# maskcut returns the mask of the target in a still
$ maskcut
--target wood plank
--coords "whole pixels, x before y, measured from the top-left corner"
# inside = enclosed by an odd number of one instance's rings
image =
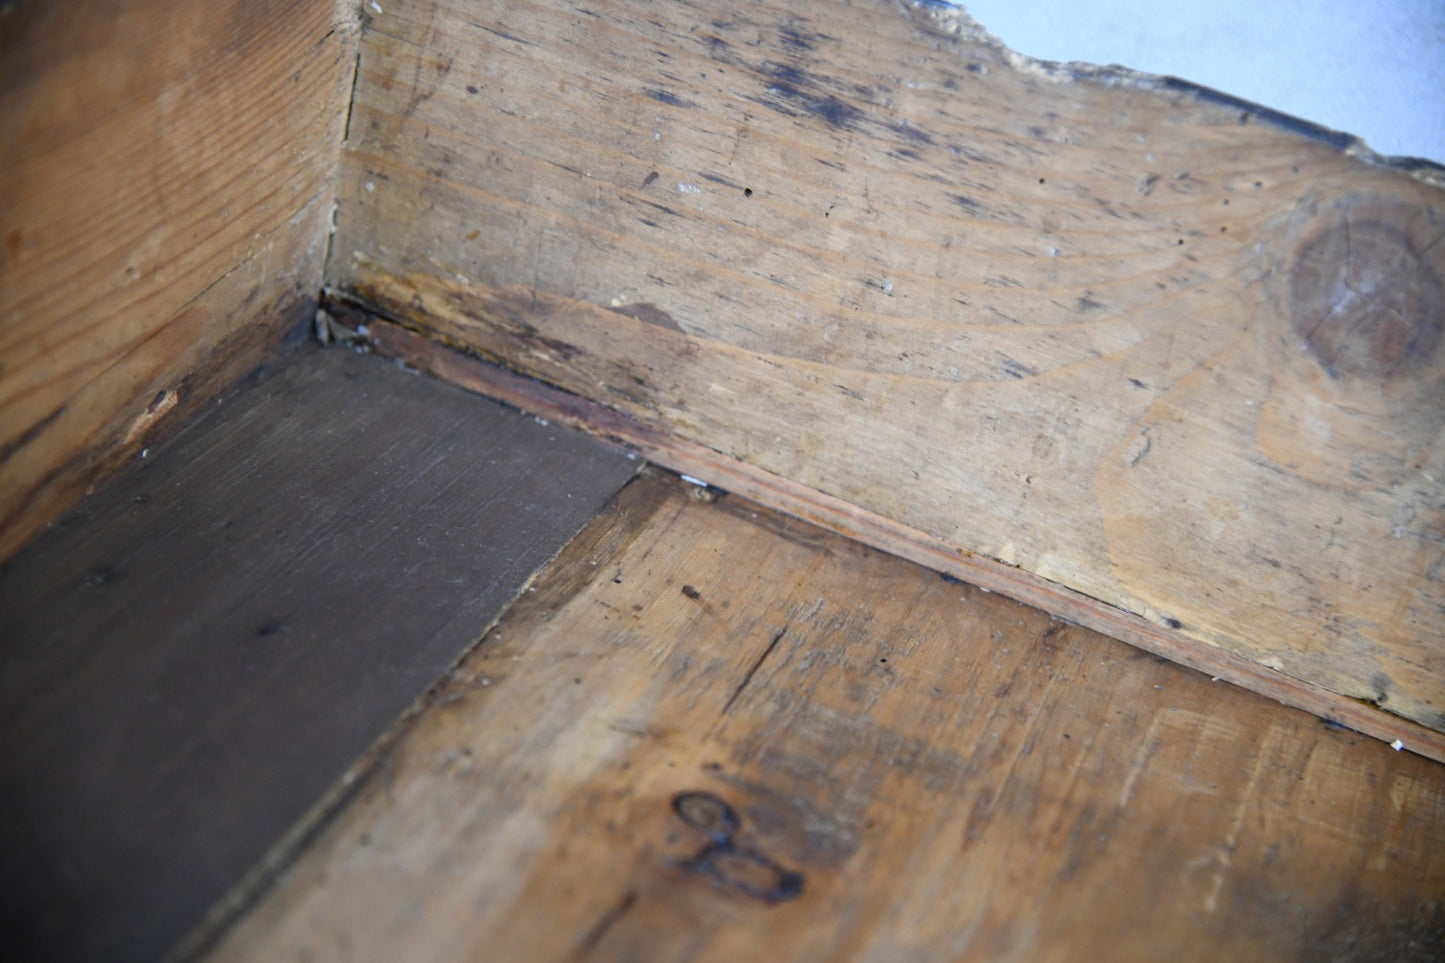
[[[1013,602],[728,496],[711,503],[656,473],[635,483],[571,545],[451,675],[277,888],[215,948],[208,960],[570,959],[733,960],[754,958],[887,960],[1436,959],[1445,928],[1445,769]]]
[[[195,423],[23,550],[0,573],[0,884],[0,939],[15,959],[155,959],[185,934],[342,775],[348,766],[473,643],[530,576],[630,477],[638,464],[615,449],[348,350],[313,350]]]
[[[1170,80],[1031,64],[923,11],[892,3],[597,2],[581,12],[548,4],[433,1],[378,16],[365,37],[331,281],[424,330],[732,458],[1147,620],[1207,661],[1213,648],[1247,659],[1286,686],[1296,679],[1445,732],[1445,296],[1445,207],[1438,168],[1378,165],[1344,139]]]
[[[285,0],[278,2],[151,0],[118,4],[96,0],[4,5],[0,20],[0,361],[0,561],[7,557],[104,474],[144,447],[152,429],[197,410],[275,350],[283,335],[311,316],[327,249],[337,159],[355,65],[356,5],[330,0]]]
[[[657,464],[887,552],[1010,597],[1210,675],[1440,762],[1445,762],[1445,735],[1317,686],[1290,679],[1226,650],[1194,645],[1146,619],[1106,605],[1020,569],[997,564],[837,498],[829,496],[652,427],[590,401],[447,348],[426,337],[337,303],[330,307],[350,325],[367,325],[367,341],[374,351],[534,415],[606,438]]]

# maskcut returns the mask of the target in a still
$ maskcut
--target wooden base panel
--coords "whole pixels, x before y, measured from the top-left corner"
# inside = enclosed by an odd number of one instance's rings
[[[561,556],[443,684],[273,892],[215,947],[208,960],[877,960],[1435,960],[1445,933],[1445,769],[1024,606],[765,509],[657,474],[635,481]]]

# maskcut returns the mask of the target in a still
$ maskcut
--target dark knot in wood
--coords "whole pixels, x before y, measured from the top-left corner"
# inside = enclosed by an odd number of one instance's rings
[[[1410,223],[1421,216],[1419,208],[1377,203],[1343,204],[1325,212],[1300,249],[1289,276],[1290,310],[1294,327],[1307,349],[1333,378],[1383,380],[1410,375],[1427,365],[1440,342],[1445,323],[1445,301],[1442,297],[1442,254],[1445,248],[1437,235],[1422,241]]]

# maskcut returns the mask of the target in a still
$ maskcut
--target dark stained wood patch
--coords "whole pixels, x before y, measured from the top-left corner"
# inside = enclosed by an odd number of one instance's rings
[[[520,588],[634,472],[635,464],[617,450],[371,358],[336,349],[314,351],[207,414],[0,569],[0,853],[0,938],[10,959],[149,959],[164,953],[339,778],[354,759],[473,643]]]

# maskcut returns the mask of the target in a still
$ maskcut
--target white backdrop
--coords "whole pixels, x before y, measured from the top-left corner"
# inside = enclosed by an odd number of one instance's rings
[[[1014,51],[1039,59],[1121,65],[1151,73],[1174,75],[1359,137],[1380,154],[1423,157],[1445,164],[1445,0],[1076,0],[966,0],[958,5]]]

